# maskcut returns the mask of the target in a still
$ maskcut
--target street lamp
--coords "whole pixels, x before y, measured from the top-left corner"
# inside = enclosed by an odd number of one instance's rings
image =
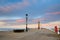
[[[28,30],[28,14],[26,14],[26,33]]]

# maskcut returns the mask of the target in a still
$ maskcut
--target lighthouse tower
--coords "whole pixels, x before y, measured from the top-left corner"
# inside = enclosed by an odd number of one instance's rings
[[[38,21],[38,29],[40,29],[40,21]]]

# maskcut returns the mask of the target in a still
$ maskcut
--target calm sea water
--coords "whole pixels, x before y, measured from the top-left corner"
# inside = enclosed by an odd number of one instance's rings
[[[13,30],[13,28],[0,28],[0,31],[9,31]]]
[[[11,31],[15,29],[27,29],[25,28],[0,28],[0,31]],[[40,28],[45,28],[50,30],[53,31],[54,31],[54,27],[42,27]]]
[[[0,28],[0,31],[11,31],[15,29],[25,29],[23,28]]]

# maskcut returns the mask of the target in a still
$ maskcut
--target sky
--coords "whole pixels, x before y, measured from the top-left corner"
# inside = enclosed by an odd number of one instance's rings
[[[24,22],[25,24],[25,14],[28,14],[28,19],[29,23],[36,23],[39,19],[41,23],[49,23],[56,22],[60,22],[60,0],[0,0],[0,24],[3,22],[9,24],[7,23],[14,22],[14,23],[17,22],[23,23]]]

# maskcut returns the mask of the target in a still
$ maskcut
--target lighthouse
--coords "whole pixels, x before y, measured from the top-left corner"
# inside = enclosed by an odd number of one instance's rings
[[[40,29],[40,21],[38,21],[38,29]]]

